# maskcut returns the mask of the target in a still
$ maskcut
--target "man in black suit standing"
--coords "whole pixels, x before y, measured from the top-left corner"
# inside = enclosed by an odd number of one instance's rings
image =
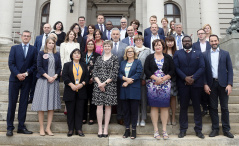
[[[153,24],[157,24],[157,16],[153,15],[149,18],[150,26]],[[144,38],[149,35],[151,35],[151,31],[149,26],[148,29],[147,27],[144,31]],[[160,27],[158,27],[158,34],[164,36],[166,36],[164,34],[164,30]]]
[[[226,136],[230,138],[234,138],[234,136],[229,132],[230,130],[229,114],[228,105],[229,96],[232,91],[233,79],[233,71],[232,64],[229,52],[222,50],[219,46],[219,39],[217,35],[210,35],[209,40],[210,44],[212,48],[203,53],[205,61],[206,68],[204,85],[204,89],[206,93],[210,95],[210,105],[209,112],[211,117],[212,125],[212,131],[209,135],[209,137],[214,137],[218,135],[219,135],[219,126],[218,105],[218,97],[220,101],[221,111],[221,119],[223,131],[224,136]]]
[[[110,30],[114,27],[113,26],[111,21],[107,21],[106,24],[106,35],[108,40],[111,40],[111,36],[112,30]]]
[[[97,20],[97,25],[96,23],[95,28],[100,30],[102,33],[103,34],[102,37],[103,40],[107,40],[106,33],[106,26],[104,24],[104,20],[105,22],[104,17],[103,15],[98,15]]]
[[[81,31],[81,35],[84,39],[84,37],[89,34],[88,33],[87,30],[88,32],[87,28],[88,29],[86,25],[85,27],[85,17],[84,16],[80,16],[78,19],[78,23],[80,27]]]
[[[180,128],[180,132],[178,135],[179,138],[184,138],[182,137],[186,136],[186,132],[188,128],[188,109],[190,98],[192,102],[194,113],[194,121],[195,125],[194,129],[196,134],[199,138],[204,138],[204,136],[201,131],[202,131],[202,119],[200,106],[200,102],[201,94],[203,90],[203,75],[205,70],[205,66],[203,54],[199,51],[192,48],[192,41],[191,37],[187,36],[186,36],[182,39],[183,45],[183,49],[176,51],[173,57],[177,75],[178,75],[177,80],[177,85],[180,98],[180,113],[179,118]]]
[[[20,94],[19,104],[18,115],[18,121],[19,121],[17,133],[30,134],[34,133],[32,132],[27,130],[27,129],[24,123],[25,123],[26,115],[28,104],[28,100],[33,74],[33,73],[36,69],[36,63],[38,50],[35,47],[30,45],[29,42],[31,38],[31,34],[30,32],[26,30],[27,31],[23,31],[22,36],[21,34],[22,43],[19,45],[12,46],[10,51],[8,63],[11,74],[10,73],[9,84],[9,100],[8,104],[7,123],[7,131],[6,135],[9,136],[13,136],[14,124],[13,124],[15,116],[16,105],[18,100],[19,91],[21,91]]]

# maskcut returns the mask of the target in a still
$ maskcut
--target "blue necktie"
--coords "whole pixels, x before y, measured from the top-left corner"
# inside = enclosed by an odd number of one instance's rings
[[[177,43],[179,48],[179,50],[183,48],[182,46],[181,35],[178,35]]]
[[[24,45],[23,49],[24,53],[24,57],[26,58],[26,45]]]

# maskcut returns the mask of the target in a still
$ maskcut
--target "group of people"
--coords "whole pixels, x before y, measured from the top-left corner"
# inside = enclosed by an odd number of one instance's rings
[[[62,79],[64,83],[63,101],[65,102],[65,113],[67,117],[68,132],[66,136],[71,136],[75,133],[80,136],[85,136],[82,130],[82,125],[86,123],[89,116],[89,125],[94,124],[94,120],[98,120],[98,138],[108,137],[108,128],[111,117],[111,112],[117,104],[117,123],[125,125],[125,132],[122,137],[136,139],[136,126],[146,126],[145,121],[147,117],[147,106],[151,107],[150,114],[154,130],[154,139],[168,139],[167,125],[176,125],[176,96],[180,104],[180,111],[179,120],[180,128],[179,139],[184,137],[188,128],[188,108],[191,103],[194,110],[195,134],[200,138],[205,138],[202,132],[202,119],[209,111],[212,122],[212,131],[209,136],[214,137],[219,134],[218,96],[221,106],[223,134],[231,138],[235,137],[230,133],[228,103],[228,97],[232,91],[233,77],[232,65],[229,53],[219,48],[219,39],[217,35],[213,35],[209,23],[197,31],[198,39],[194,44],[191,38],[183,32],[182,24],[171,21],[169,30],[167,17],[161,20],[162,28],[157,25],[157,17],[153,15],[149,19],[151,26],[144,30],[144,38],[138,29],[140,24],[138,20],[133,20],[127,28],[127,19],[121,18],[121,29],[112,26],[112,22],[108,20],[104,26],[104,16],[100,14],[97,18],[97,24],[85,26],[85,17],[79,17],[78,22],[72,25],[67,33],[63,32],[63,24],[59,21],[54,24],[52,33],[50,24],[45,24],[43,28],[44,34],[36,37],[34,46],[30,46],[31,33],[27,30],[22,32],[20,45],[12,46],[9,56],[9,66],[11,73],[9,81],[9,102],[7,118],[7,136],[13,136],[15,111],[19,93],[21,89],[19,104],[18,117],[18,133],[32,134],[25,125],[26,114],[28,103],[32,103],[31,110],[38,112],[38,116],[41,136],[47,134],[53,136],[51,129],[54,111],[61,108],[59,83]],[[159,108],[162,125],[162,132],[159,132],[158,124]],[[44,112],[47,112],[47,125],[44,129]],[[88,102],[90,105],[88,117]],[[204,108],[202,112],[200,105]]]

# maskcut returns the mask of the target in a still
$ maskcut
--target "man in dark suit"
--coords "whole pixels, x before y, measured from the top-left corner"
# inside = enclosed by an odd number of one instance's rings
[[[171,35],[175,38],[175,40],[177,48],[177,50],[179,50],[183,49],[182,40],[186,34],[183,33],[183,28],[181,23],[177,23],[173,24],[175,25],[175,32],[177,33]]]
[[[107,21],[106,24],[106,32],[107,40],[111,40],[111,36],[112,30],[110,30],[114,27],[113,26],[111,21]]]
[[[126,37],[126,38],[121,41],[129,46],[135,46],[134,41],[134,30],[133,26],[128,26],[127,31],[128,37]]]
[[[157,16],[153,15],[149,18],[150,26],[153,24],[157,24]],[[151,35],[151,27],[149,27],[145,29],[144,32],[144,38],[149,35]],[[162,28],[158,27],[158,34],[164,36],[165,36],[164,31]]]
[[[211,48],[211,46],[209,42],[207,41],[206,40],[206,34],[204,29],[199,29],[197,32],[197,34],[199,41],[198,41],[193,44],[193,48],[202,52],[202,53],[206,51],[206,50],[210,50]],[[207,95],[204,91],[202,94],[201,100],[201,104],[203,108],[203,111],[201,112],[203,117],[204,116],[208,113],[209,106],[208,108],[209,102],[209,98],[208,93]]]
[[[87,26],[85,26],[85,17],[84,16],[80,16],[78,19],[78,23],[81,29],[81,35],[83,38],[87,35],[88,35],[87,29],[88,30]]]
[[[158,31],[159,28],[157,24],[155,23],[151,25],[150,29],[151,35],[146,36],[144,39],[144,46],[150,48],[152,54],[153,52],[154,54],[154,48],[153,50],[152,42],[157,39],[161,39],[165,40],[165,36],[159,34]]]
[[[103,40],[107,40],[106,33],[106,26],[104,24],[104,16],[102,15],[98,15],[97,20],[97,25],[96,23],[95,28],[100,30],[102,33],[102,38]]]
[[[219,39],[217,35],[210,35],[209,40],[210,44],[212,48],[203,53],[205,61],[206,70],[205,74],[204,89],[207,94],[209,94],[210,98],[210,108],[209,108],[212,124],[212,131],[209,135],[209,137],[214,137],[218,135],[219,135],[219,126],[218,105],[218,98],[220,99],[221,113],[221,119],[223,131],[224,136],[226,136],[230,138],[234,138],[234,136],[229,132],[230,130],[229,113],[228,108],[228,104],[229,96],[232,90],[233,80],[233,71],[232,64],[229,52],[222,50],[219,46]]]
[[[51,28],[52,29],[50,24],[46,23],[47,24],[44,24],[43,28],[44,34],[37,36],[35,40],[34,47],[36,47],[38,52],[40,51],[42,46],[44,47],[46,39],[47,39],[50,32],[51,32]],[[32,103],[34,93],[35,89],[35,87],[37,79],[36,76],[37,72],[36,70],[33,74],[32,84],[31,86],[30,95],[28,103]]]
[[[188,109],[190,98],[192,102],[194,113],[194,119],[195,125],[194,129],[196,133],[196,136],[203,139],[205,137],[204,136],[201,131],[202,131],[202,119],[200,106],[200,102],[201,94],[203,90],[203,76],[205,69],[205,65],[203,55],[201,52],[192,48],[192,41],[191,37],[187,36],[185,36],[182,41],[183,43],[183,49],[176,51],[173,58],[176,69],[176,72],[178,76],[177,79],[177,85],[180,98],[180,114],[179,118],[180,128],[180,132],[178,136],[180,138],[184,138],[182,137],[186,136],[186,132],[188,128]]]
[[[120,39],[120,32],[118,28],[113,28],[112,30],[111,37],[113,41],[113,44],[112,53],[118,57],[119,66],[123,60],[123,56],[124,56],[125,49],[128,45],[122,42],[123,41],[119,41]],[[123,112],[123,108],[122,101],[120,99],[120,90],[121,86],[120,81],[119,79],[117,82],[117,120],[118,124],[124,125],[122,124],[124,123],[123,120],[124,117]]]
[[[32,134],[32,132],[27,130],[27,129],[24,124],[25,122],[28,103],[29,92],[31,87],[32,77],[33,73],[36,69],[37,49],[33,46],[30,45],[29,42],[31,38],[31,33],[28,31],[23,31],[22,36],[21,34],[22,43],[19,45],[12,46],[9,56],[8,64],[11,72],[9,80],[9,101],[8,105],[7,122],[7,131],[6,135],[9,136],[13,136],[14,125],[13,124],[15,116],[16,105],[18,100],[19,91],[21,90],[19,103],[18,116],[18,121],[19,121],[17,134],[18,133],[28,134]]]

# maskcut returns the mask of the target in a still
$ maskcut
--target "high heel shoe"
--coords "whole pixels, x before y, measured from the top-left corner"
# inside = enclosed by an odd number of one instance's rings
[[[108,136],[108,134],[102,134],[102,137],[107,138]]]
[[[124,138],[128,138],[130,135],[130,129],[126,129],[124,134],[123,137]]]
[[[67,136],[70,137],[73,135],[73,130],[69,130],[71,131],[68,131]]]
[[[98,137],[101,138],[102,138],[103,134],[98,134]]]
[[[136,137],[136,129],[132,129],[132,134],[130,138],[133,139],[137,138]]]
[[[46,131],[45,129],[45,133],[50,136],[54,136],[54,135],[51,131],[51,133]]]

